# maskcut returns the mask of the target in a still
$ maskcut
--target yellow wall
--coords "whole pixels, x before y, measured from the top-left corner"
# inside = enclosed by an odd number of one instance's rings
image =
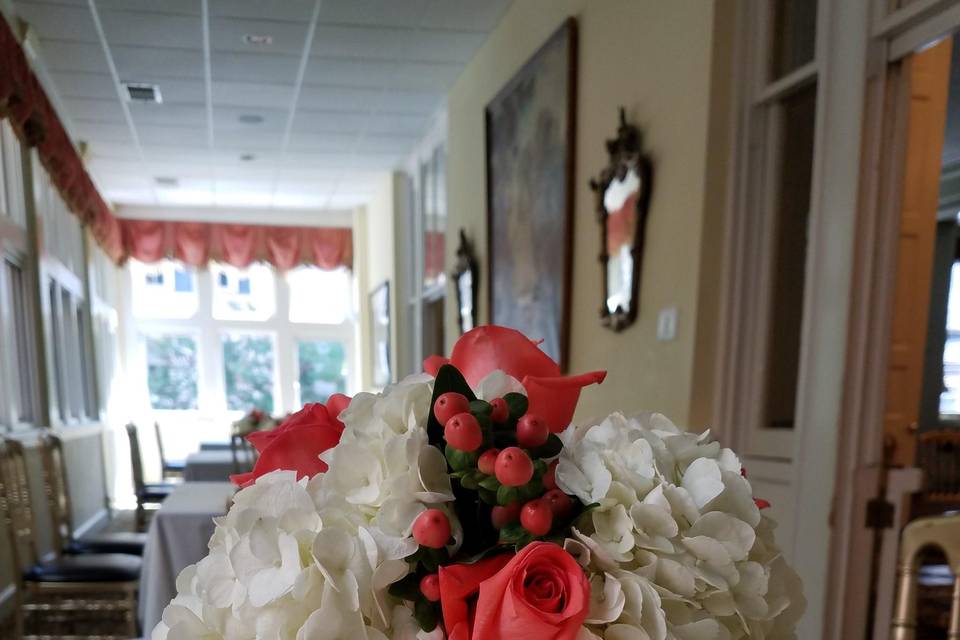
[[[606,368],[610,374],[602,387],[585,392],[577,414],[580,419],[607,414],[613,407],[629,411],[648,409],[663,411],[681,423],[709,420],[712,404],[714,324],[717,297],[711,294],[719,283],[718,221],[725,203],[723,171],[712,165],[708,174],[708,157],[724,162],[728,116],[725,103],[728,52],[713,53],[716,46],[728,47],[726,38],[715,39],[715,30],[726,36],[733,22],[706,0],[516,0],[457,82],[448,96],[448,267],[453,264],[457,230],[464,226],[477,247],[482,269],[486,269],[486,211],[484,141],[484,106],[569,15],[578,19],[579,39],[570,372]],[[615,135],[618,106],[626,106],[628,120],[642,127],[645,145],[654,160],[654,184],[641,282],[640,312],[637,323],[618,335],[601,327],[598,318],[599,232],[593,218],[593,197],[587,182],[607,161],[603,140]],[[657,311],[671,305],[679,308],[678,338],[670,343],[655,340]],[[455,305],[447,304],[447,336],[455,336]],[[481,320],[487,320],[486,291],[480,293]],[[717,90],[711,90],[713,76],[718,77]]]

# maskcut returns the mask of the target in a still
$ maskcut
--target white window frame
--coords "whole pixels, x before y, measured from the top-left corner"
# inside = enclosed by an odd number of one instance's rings
[[[812,317],[811,300],[811,267],[815,253],[813,230],[819,223],[818,193],[822,146],[824,94],[821,79],[825,39],[822,35],[830,1],[819,0],[817,8],[817,33],[813,60],[773,81],[767,79],[771,56],[772,2],[743,2],[739,19],[740,47],[738,65],[743,73],[737,101],[737,144],[733,183],[733,201],[726,241],[730,258],[724,276],[724,312],[722,322],[722,371],[718,407],[719,427],[732,437],[742,453],[785,462],[791,460],[805,419],[803,403]],[[799,365],[794,427],[790,429],[767,428],[762,424],[770,337],[771,265],[774,255],[777,192],[781,152],[779,100],[813,84],[817,85],[813,159]]]
[[[127,352],[134,379],[142,392],[141,407],[129,407],[136,413],[164,415],[187,413],[214,419],[239,417],[240,411],[227,410],[221,335],[232,332],[269,334],[274,339],[274,415],[280,415],[300,409],[297,385],[299,378],[296,344],[298,340],[326,340],[343,342],[350,368],[347,380],[347,394],[351,394],[361,387],[360,378],[361,373],[355,341],[355,301],[343,324],[331,325],[294,322],[289,321],[290,285],[281,272],[273,270],[276,309],[273,316],[264,321],[216,320],[212,316],[213,269],[198,269],[195,273],[199,305],[195,315],[187,319],[152,319],[134,318],[130,304],[131,295],[124,295],[124,314],[127,337]],[[198,346],[198,409],[194,411],[155,410],[150,407],[147,389],[145,335],[170,334],[195,334]],[[130,294],[133,284],[130,272],[127,268],[123,273],[124,289]],[[350,284],[351,296],[355,296],[355,286]]]

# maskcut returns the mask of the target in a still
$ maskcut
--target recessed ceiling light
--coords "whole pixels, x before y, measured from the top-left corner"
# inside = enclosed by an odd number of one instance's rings
[[[179,185],[179,181],[176,177],[166,176],[158,176],[154,178],[156,186],[168,187],[169,188],[174,188]]]
[[[264,120],[264,116],[257,114],[242,114],[238,116],[239,123],[248,124],[261,124]]]
[[[239,159],[244,162],[249,162],[255,160],[255,155],[251,153],[245,153],[240,155]]]
[[[264,34],[245,34],[243,37],[243,41],[247,44],[255,46],[270,46],[273,42],[272,36]]]

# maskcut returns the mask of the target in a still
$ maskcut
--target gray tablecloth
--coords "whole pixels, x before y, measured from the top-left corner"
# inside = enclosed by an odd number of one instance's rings
[[[185,461],[184,480],[188,482],[197,481],[219,482],[229,480],[229,476],[234,473],[233,451],[229,450],[201,451],[188,455]]]
[[[236,488],[228,482],[192,482],[179,485],[164,502],[151,520],[144,552],[139,592],[139,615],[145,637],[149,638],[153,629],[161,619],[163,609],[176,594],[176,577],[185,567],[202,559],[207,554],[207,544],[214,530],[213,518],[226,513],[228,503]]]
[[[231,445],[229,441],[206,441],[200,443],[200,451],[231,451]]]

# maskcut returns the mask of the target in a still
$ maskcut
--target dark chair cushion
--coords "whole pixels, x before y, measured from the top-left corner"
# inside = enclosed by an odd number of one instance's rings
[[[38,563],[25,572],[24,579],[30,582],[49,582],[66,583],[89,582],[122,582],[139,580],[142,559],[132,555],[116,554],[90,554],[88,555],[62,556],[49,561]]]
[[[144,546],[147,537],[147,533],[131,532],[109,532],[111,533],[96,534],[77,540],[71,541],[64,550],[65,553],[72,555],[93,553],[98,554],[111,554],[115,553],[142,556]]]
[[[137,497],[144,502],[159,502],[164,500],[173,490],[178,485],[161,483],[154,483],[150,484],[145,484],[143,490]]]

